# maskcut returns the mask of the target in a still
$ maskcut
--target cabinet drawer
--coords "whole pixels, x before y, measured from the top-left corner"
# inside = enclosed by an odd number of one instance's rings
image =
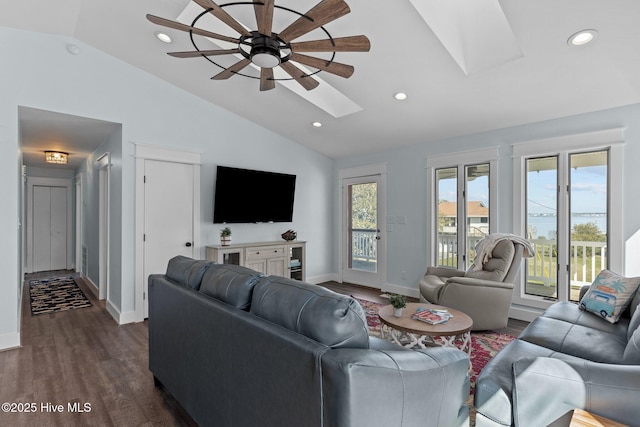
[[[284,247],[272,247],[264,246],[266,247],[252,248],[246,248],[246,257],[247,261],[251,260],[262,259],[266,259],[276,257],[283,257],[285,252]]]

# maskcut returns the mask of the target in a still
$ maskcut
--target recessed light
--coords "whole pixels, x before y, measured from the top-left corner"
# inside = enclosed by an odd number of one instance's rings
[[[312,125],[313,126],[317,128],[318,128],[322,126],[322,123],[321,123],[317,121],[315,122],[313,122]]]
[[[597,37],[598,33],[596,30],[590,29],[582,30],[574,34],[568,39],[567,44],[574,46],[581,46],[589,43],[593,41]]]
[[[403,92],[398,92],[394,94],[394,98],[399,101],[403,101],[407,99],[407,94]]]
[[[170,36],[166,34],[161,32],[157,32],[156,35],[157,38],[161,41],[165,43],[171,43],[172,41],[172,40]]]

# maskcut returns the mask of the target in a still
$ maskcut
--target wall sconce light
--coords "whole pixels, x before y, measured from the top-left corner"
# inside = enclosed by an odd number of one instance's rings
[[[45,161],[46,163],[57,164],[67,164],[68,162],[68,153],[56,151],[45,151]]]

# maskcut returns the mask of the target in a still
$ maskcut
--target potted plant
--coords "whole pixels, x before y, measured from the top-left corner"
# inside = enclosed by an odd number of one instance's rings
[[[407,306],[407,302],[405,296],[398,294],[390,294],[389,297],[390,303],[394,309],[394,316],[397,317],[401,317],[402,315],[402,310]]]
[[[226,227],[220,231],[220,241],[222,246],[229,246],[231,243],[231,235],[232,233],[230,227]]]

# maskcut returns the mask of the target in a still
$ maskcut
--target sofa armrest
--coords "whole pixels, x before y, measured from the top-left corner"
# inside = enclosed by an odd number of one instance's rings
[[[469,277],[451,277],[446,283],[456,283],[462,285],[481,287],[488,287],[510,289],[514,289],[514,283],[502,282],[494,281]]]
[[[415,351],[395,350],[348,349],[344,348],[327,351],[322,357],[323,396],[324,418],[327,426],[345,426],[360,427],[376,425],[399,426],[419,425],[424,426],[450,426],[468,424],[468,409],[465,404],[469,394],[469,359],[467,354],[456,349],[439,347]]]
[[[443,278],[454,277],[460,277],[465,275],[465,271],[456,269],[451,267],[445,267],[429,266],[425,275],[433,275],[438,276]]]
[[[574,408],[580,408],[625,424],[634,425],[640,418],[640,407],[637,403],[640,399],[640,366],[632,365],[618,365],[572,360],[563,360],[552,358],[538,357],[540,358],[523,358],[516,361],[513,366],[514,371],[513,408],[515,426],[529,426],[534,419],[538,425],[547,425],[557,420]]]

